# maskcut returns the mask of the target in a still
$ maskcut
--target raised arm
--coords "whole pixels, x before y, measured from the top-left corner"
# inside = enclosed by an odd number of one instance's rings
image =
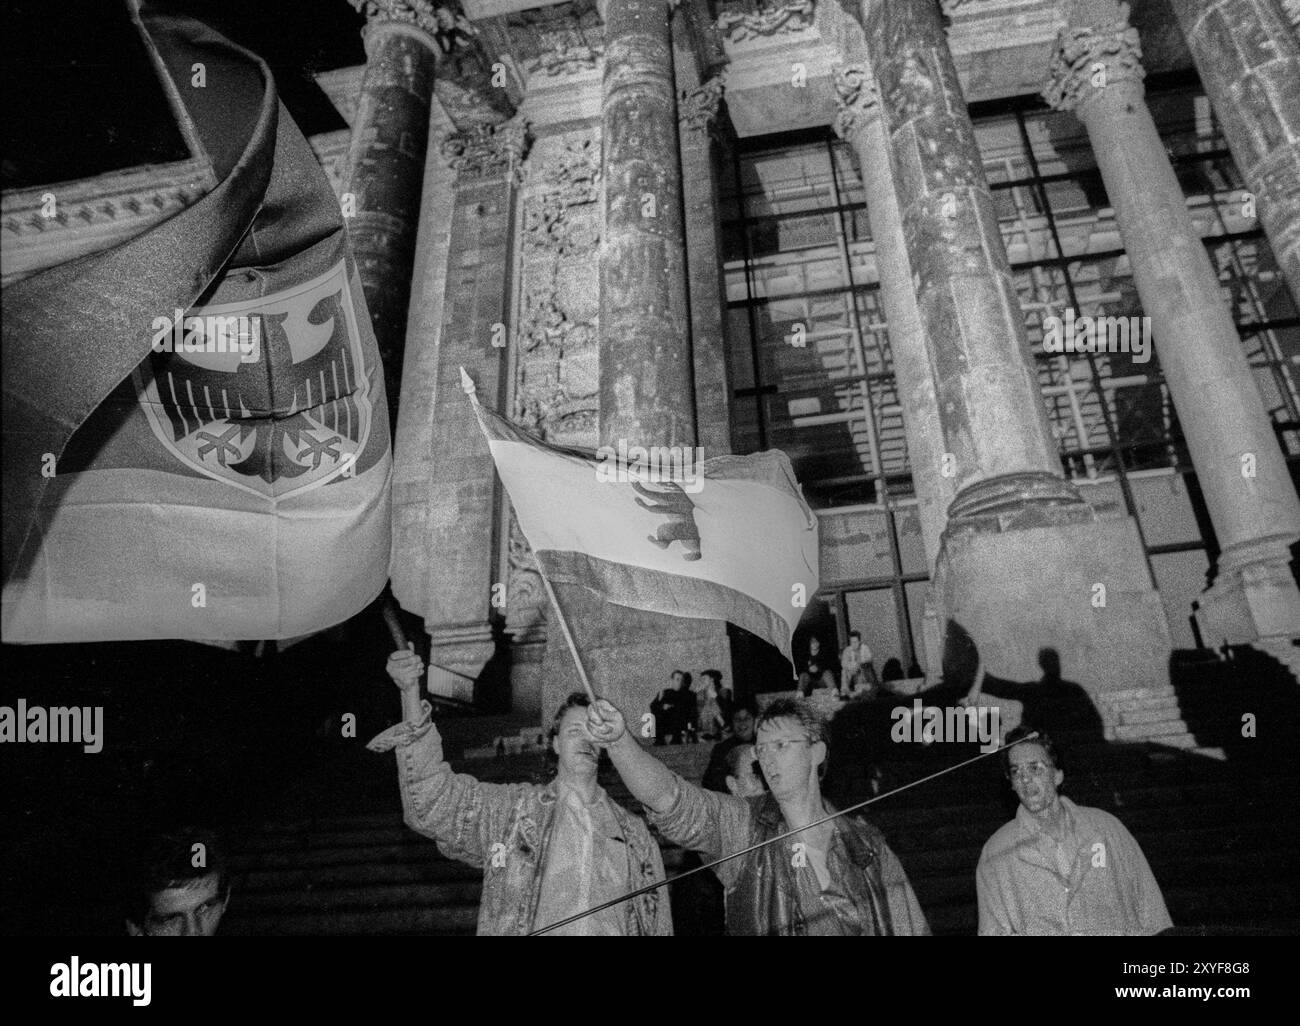
[[[621,711],[605,700],[599,698],[588,714],[588,727],[595,739],[609,750],[613,763],[631,792],[648,810],[650,820],[667,840],[712,858],[742,849],[749,839],[751,828],[751,807],[746,800],[696,787],[666,767],[628,735]],[[717,873],[726,887],[740,869],[739,862],[722,863]]]
[[[378,735],[367,746],[375,752],[396,749],[404,820],[411,829],[436,841],[445,855],[478,866],[483,865],[494,843],[508,841],[510,815],[520,791],[528,790],[527,785],[487,785],[466,774],[454,773],[444,757],[440,736],[431,719],[431,706],[420,698],[419,685],[425,668],[414,651],[399,651],[392,654],[385,669],[401,691],[403,721]]]
[[[588,710],[588,726],[594,738],[608,749],[613,764],[633,796],[653,812],[664,814],[672,804],[676,793],[675,774],[636,742],[627,731],[623,713],[606,699],[598,699]]]

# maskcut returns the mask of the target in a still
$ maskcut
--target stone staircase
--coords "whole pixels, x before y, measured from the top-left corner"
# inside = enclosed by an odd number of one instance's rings
[[[1142,845],[1179,928],[1216,935],[1245,932],[1293,933],[1300,928],[1300,841],[1293,814],[1300,773],[1292,754],[1297,694],[1275,662],[1239,658],[1231,662],[1194,661],[1175,669],[1175,683],[1165,689],[1143,689],[1111,699],[1118,721],[1112,739],[1056,732],[1066,755],[1064,792],[1079,803],[1104,808],[1120,817]],[[481,872],[439,856],[435,846],[402,825],[392,760],[358,752],[351,760],[331,759],[332,780],[316,777],[288,799],[274,820],[250,826],[235,845],[236,891],[223,931],[235,934],[474,934]],[[887,794],[867,810],[899,854],[936,934],[972,934],[976,927],[974,870],[982,844],[1014,811],[1014,802],[992,757],[897,794]],[[871,796],[873,775],[887,792],[979,753],[975,745],[894,745],[879,736],[833,758],[828,793],[842,807]],[[530,779],[541,768],[540,756],[532,754],[459,762],[456,767],[490,781]],[[708,757],[708,744],[658,747],[653,752],[685,776],[698,781]],[[616,800],[636,808],[616,774],[606,770],[601,782]],[[1178,722],[1181,730],[1126,741],[1124,734]],[[670,877],[686,854],[670,845],[663,852]],[[1257,720],[1256,737],[1241,737],[1241,717],[1248,712]]]

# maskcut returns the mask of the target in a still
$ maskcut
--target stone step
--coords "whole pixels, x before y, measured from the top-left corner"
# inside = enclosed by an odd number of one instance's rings
[[[1168,698],[1176,696],[1176,690],[1173,684],[1165,684],[1130,688],[1107,690],[1105,699],[1106,703],[1113,706],[1126,702],[1139,701],[1155,698]]]
[[[263,900],[256,895],[247,895],[238,916],[231,916],[229,933],[236,935],[267,934],[416,933],[467,934],[473,931],[477,916],[478,886],[469,886],[457,891],[444,888],[397,889],[387,896],[382,888],[350,889],[289,896],[288,900]],[[1184,866],[1176,875],[1167,868],[1156,870],[1175,923],[1185,926],[1216,917],[1231,917],[1243,901],[1294,910],[1296,871],[1293,853],[1274,853],[1269,858],[1249,864],[1250,878],[1231,884],[1205,883],[1206,874],[1239,875],[1242,861],[1231,855],[1210,856]],[[975,925],[973,872],[937,877],[912,876],[915,889],[935,933],[973,932]]]
[[[1155,709],[1164,709],[1177,713],[1180,708],[1178,697],[1172,694],[1144,698],[1127,700],[1121,702],[1107,701],[1106,705],[1115,713],[1121,716],[1131,712]]]
[[[349,887],[322,887],[300,890],[286,889],[270,891],[241,891],[241,900],[252,911],[266,912],[270,910],[298,911],[308,909],[331,909],[352,907],[378,909],[387,907],[400,908],[408,906],[423,908],[477,906],[482,888],[482,879],[480,874],[473,879],[457,883],[380,885]]]
[[[399,935],[472,936],[476,931],[478,912],[476,903],[459,907],[433,908],[337,908],[326,913],[269,911],[238,913],[234,906],[222,923],[222,934],[234,936],[314,936]]]
[[[1114,728],[1115,737],[1122,741],[1141,741],[1172,736],[1191,736],[1188,732],[1188,726],[1180,718],[1152,723],[1120,724]]]
[[[251,834],[244,831],[239,857],[247,859],[261,853],[281,852],[291,856],[327,848],[343,851],[352,847],[365,855],[379,848],[424,847],[428,842],[407,828],[396,811],[386,815],[344,816],[296,823],[291,830],[285,824]],[[1238,785],[1226,779],[1189,777],[1176,768],[1158,777],[1151,774],[1137,787],[1128,776],[1102,777],[1087,771],[1070,775],[1066,790],[1083,803],[1130,809],[1188,803],[1231,804],[1239,799]],[[986,791],[979,802],[954,801],[951,793],[940,788],[930,795],[923,787],[887,797],[870,807],[873,815],[921,821],[997,817],[1002,811],[1002,791]],[[1300,774],[1266,773],[1251,781],[1254,796],[1284,799],[1300,780]]]
[[[1119,714],[1118,720],[1119,724],[1150,724],[1166,722],[1178,724],[1184,733],[1188,729],[1182,718],[1176,705],[1172,708],[1164,707],[1142,708],[1124,711]]]

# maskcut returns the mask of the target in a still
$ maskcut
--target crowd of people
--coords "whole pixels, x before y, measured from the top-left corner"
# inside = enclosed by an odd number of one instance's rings
[[[688,725],[716,740],[699,787],[670,769],[628,731],[623,709],[575,691],[556,710],[547,736],[547,783],[491,784],[451,770],[420,686],[425,667],[413,650],[392,653],[386,671],[400,691],[403,719],[369,742],[373,752],[396,751],[403,818],[410,828],[435,841],[443,854],[484,870],[478,921],[479,935],[669,935],[688,916],[693,932],[739,935],[928,935],[930,926],[905,871],[881,830],[860,814],[841,815],[822,790],[831,740],[822,718],[802,698],[778,697],[760,711],[751,699],[738,700],[717,670],[706,671],[698,697],[687,672],[673,671],[670,686],[654,699],[655,744],[688,737]],[[1045,730],[1021,726],[1010,732],[997,756],[1019,804],[1014,818],[989,837],[974,868],[980,935],[1152,935],[1172,926],[1161,891],[1137,842],[1119,820],[1105,811],[1078,805],[1059,792],[1065,777],[1060,750]],[[190,828],[153,837],[140,855],[125,927],[131,935],[211,936],[217,931],[232,895],[229,874],[216,837]],[[613,800],[598,781],[602,750],[646,815],[635,814]],[[870,687],[871,652],[860,649],[840,659],[841,682]],[[682,882],[667,881],[657,836],[689,851]]]
[[[821,791],[830,745],[824,721],[800,698],[778,698],[759,711],[724,687],[716,670],[707,673],[706,700],[699,703],[684,670],[652,702],[656,743],[689,735],[703,709],[727,735],[716,744],[700,787],[674,772],[628,732],[625,712],[609,701],[572,693],[557,711],[548,736],[555,776],[546,784],[487,784],[449,769],[428,703],[418,697],[424,666],[412,650],[392,654],[386,670],[401,691],[404,719],[371,742],[374,751],[397,749],[400,791],[407,825],[437,842],[443,853],[485,869],[479,934],[620,935],[668,934],[673,927],[666,887],[661,856],[649,828],[707,861],[722,888],[726,930],[729,935],[927,935],[930,927],[901,863],[880,830],[861,815],[840,815]],[[981,935],[1153,934],[1172,926],[1158,885],[1137,843],[1115,816],[1078,805],[1058,793],[1064,774],[1055,744],[1046,734],[1022,727],[1010,733],[1001,752],[1005,774],[1020,803],[1016,818],[992,835],[975,866]],[[596,779],[601,749],[646,813],[644,820],[613,802]],[[860,649],[839,665],[848,677],[866,681],[871,652]]]

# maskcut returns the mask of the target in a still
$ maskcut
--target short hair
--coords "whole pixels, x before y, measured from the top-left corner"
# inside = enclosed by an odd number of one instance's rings
[[[852,630],[848,633],[850,638],[856,637],[860,639],[862,638],[861,632],[857,630]]]
[[[229,871],[221,844],[214,831],[201,827],[186,826],[150,834],[137,850],[127,911],[128,920],[142,927],[149,915],[153,895],[170,888],[181,887],[216,873],[219,897],[225,902],[230,892]],[[197,843],[203,845],[203,865],[196,867],[194,847]]]
[[[687,671],[682,671],[684,686],[683,690],[689,689],[692,685],[693,678],[691,673]]]
[[[827,741],[825,723],[809,704],[796,698],[781,698],[770,703],[758,718],[756,729],[780,719],[795,719],[813,743]]]
[[[1010,780],[1011,764],[1009,754],[1011,746],[1035,733],[1038,735],[1027,743],[1039,745],[1043,749],[1053,768],[1059,770],[1063,769],[1061,754],[1052,738],[1044,731],[1025,725],[1016,727],[1006,735],[1000,756],[1004,775]]]
[[[550,780],[558,774],[559,764],[558,754],[554,750],[553,742],[558,736],[561,722],[567,712],[575,708],[589,708],[590,700],[585,692],[575,691],[569,694],[560,705],[554,715],[546,738],[545,753],[545,779]]]
[[[714,669],[703,670],[701,676],[711,678],[715,686],[721,685],[722,675],[721,671]]]
[[[734,746],[726,752],[724,759],[727,776],[738,777],[739,773],[742,754],[746,749],[750,750],[750,761],[756,760],[756,754],[753,750],[753,744],[745,743]]]
[[[758,715],[756,705],[752,698],[746,698],[736,702],[733,706],[730,713],[730,719],[734,720],[736,715],[743,712],[756,719]]]

